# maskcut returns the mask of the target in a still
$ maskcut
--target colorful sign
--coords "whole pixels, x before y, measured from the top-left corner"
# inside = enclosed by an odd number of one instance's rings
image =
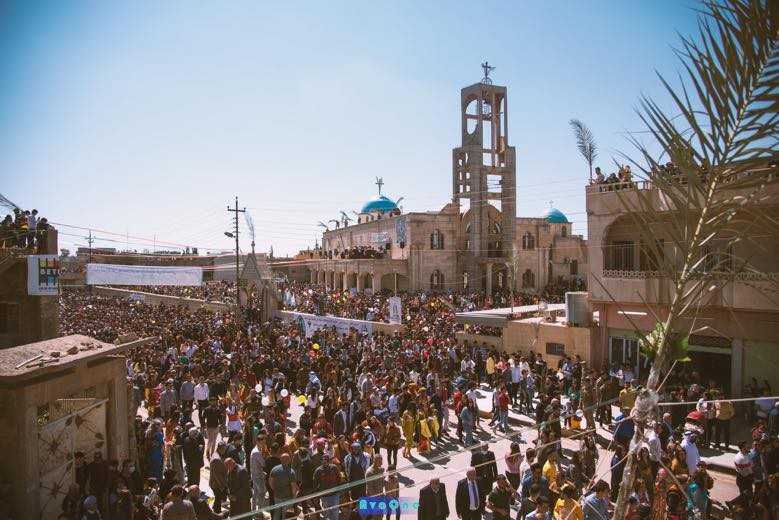
[[[27,257],[28,263],[28,294],[40,296],[57,296],[59,292],[59,283],[60,261],[58,255],[31,255]]]

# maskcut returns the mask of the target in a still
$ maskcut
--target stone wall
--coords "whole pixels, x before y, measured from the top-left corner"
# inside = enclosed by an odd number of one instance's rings
[[[132,294],[138,294],[143,295],[145,303],[152,305],[183,306],[187,308],[191,311],[204,307],[209,310],[217,312],[225,312],[231,310],[232,305],[218,302],[208,302],[203,300],[181,297],[156,294],[109,287],[96,286],[92,289],[94,294],[106,296],[128,297]]]

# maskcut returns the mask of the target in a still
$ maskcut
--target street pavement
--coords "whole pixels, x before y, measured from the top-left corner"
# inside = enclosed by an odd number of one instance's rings
[[[451,518],[456,518],[454,507],[454,496],[457,482],[465,477],[465,471],[470,465],[471,452],[460,444],[456,437],[456,419],[451,411],[449,435],[428,454],[420,455],[413,449],[411,458],[405,459],[399,451],[397,468],[400,472],[400,497],[417,500],[421,488],[426,485],[433,476],[440,478],[441,483],[445,485],[451,512]],[[518,413],[512,408],[509,414],[510,431],[506,434],[488,427],[489,419],[482,418],[480,427],[473,432],[476,443],[487,442],[496,456],[499,472],[504,472],[507,467],[503,458],[513,440],[519,441],[523,455],[537,437],[534,419]],[[724,501],[733,499],[738,493],[734,475],[712,466],[709,471],[714,481],[711,497],[713,504],[712,518],[728,518],[723,507]],[[610,483],[610,463],[614,452],[605,450],[612,438],[611,431],[596,425],[600,457],[595,474]],[[303,408],[293,398],[287,425],[287,431],[289,436],[296,430]],[[482,385],[479,390],[479,410],[491,410],[491,391],[487,385]],[[562,446],[567,459],[572,452],[579,449],[579,439],[562,438]],[[208,496],[212,496],[208,481],[208,469],[207,464],[201,473],[201,488]],[[725,455],[718,454],[718,463],[725,464],[729,455],[731,467],[735,452]],[[193,418],[197,423],[197,413],[193,413]],[[491,518],[489,512],[484,517]],[[615,417],[618,412],[615,406]]]

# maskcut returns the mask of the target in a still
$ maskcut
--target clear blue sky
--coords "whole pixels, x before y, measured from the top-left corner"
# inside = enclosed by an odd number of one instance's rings
[[[578,117],[592,128],[600,147],[599,163],[608,171],[619,151],[631,152],[623,131],[643,130],[634,110],[641,92],[665,99],[654,71],[675,75],[679,65],[670,46],[678,44],[677,31],[689,35],[694,29],[693,3],[682,1],[520,2],[388,1],[323,2],[83,1],[58,2],[19,0],[0,3],[0,193],[25,208],[35,207],[52,221],[196,246],[230,248],[227,206],[237,193],[256,221],[258,249],[290,254],[314,242],[317,221],[336,218],[340,209],[350,212],[375,193],[374,177],[385,177],[384,193],[393,198],[404,196],[404,211],[441,208],[451,198],[451,149],[459,144],[459,89],[480,80],[483,60],[495,65],[494,82],[508,87],[509,141],[517,149],[519,216],[540,216],[551,200],[575,222],[575,233],[586,233],[584,187],[589,172],[575,145],[567,120]],[[62,236],[63,248],[86,243],[80,237]],[[140,240],[130,239],[131,248],[152,247]],[[117,246],[100,240],[94,245]]]

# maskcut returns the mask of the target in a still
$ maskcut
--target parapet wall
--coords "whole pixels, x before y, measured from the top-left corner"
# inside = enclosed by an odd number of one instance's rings
[[[370,326],[372,332],[382,332],[387,335],[392,335],[397,331],[402,332],[407,328],[403,325],[391,324],[387,323],[362,320],[349,320],[349,321]],[[304,317],[313,317],[316,315],[310,314],[279,310],[275,312],[275,317],[282,319],[285,321],[294,321],[299,314]]]
[[[152,305],[183,306],[192,311],[205,307],[206,309],[217,312],[225,312],[232,309],[232,305],[219,302],[210,302],[204,300],[151,293],[101,286],[95,286],[92,293],[105,296],[128,297],[133,294],[142,295],[144,302]]]

